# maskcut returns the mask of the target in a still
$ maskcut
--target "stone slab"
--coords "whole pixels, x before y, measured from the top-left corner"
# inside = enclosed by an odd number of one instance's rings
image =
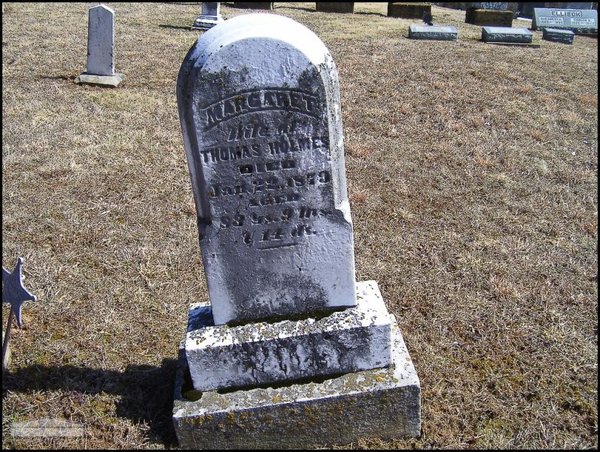
[[[361,438],[374,438],[389,439],[420,436],[421,426],[421,397],[420,382],[399,329],[396,324],[393,329],[393,364],[388,368],[356,372],[318,382],[226,392],[211,391],[198,394],[190,391],[190,384],[186,379],[187,367],[185,357],[182,353],[176,379],[173,421],[180,448],[188,449],[300,449],[352,443]],[[194,396],[195,401],[185,399],[184,394]]]
[[[531,31],[523,28],[499,27],[486,26],[482,28],[482,40],[485,42],[518,43],[531,43],[533,35]]]
[[[570,30],[577,34],[597,34],[598,28],[598,17],[597,10],[591,9],[572,9],[550,8],[534,8],[532,27],[533,30],[542,30],[546,28],[561,29]]]
[[[185,342],[185,349],[194,389],[204,391],[262,385],[280,381],[294,381],[389,366],[391,362],[391,330],[395,320],[394,316],[388,313],[376,281],[364,281],[356,283],[358,306],[333,313],[321,318],[310,318],[294,321],[288,320],[272,323],[260,322],[232,327],[225,325],[211,326],[203,325],[211,316],[205,311],[210,308],[205,305],[195,305],[190,311],[190,319]]]
[[[177,94],[179,113],[196,206],[200,245],[215,324],[232,324],[328,311],[356,305],[352,224],[346,184],[342,121],[337,69],[328,49],[312,31],[291,19],[274,14],[254,13],[234,17],[202,34],[184,60],[178,77]]]
[[[458,37],[458,32],[455,26],[437,26],[413,25],[415,24],[409,26],[409,38],[413,39],[430,40],[435,40],[456,41]]]
[[[575,33],[570,30],[561,29],[543,28],[543,39],[548,41],[559,42],[569,44],[573,43]]]
[[[80,84],[88,84],[109,86],[113,87],[117,87],[125,78],[125,74],[116,73],[111,76],[103,76],[91,74],[82,73],[75,79],[75,83]]]

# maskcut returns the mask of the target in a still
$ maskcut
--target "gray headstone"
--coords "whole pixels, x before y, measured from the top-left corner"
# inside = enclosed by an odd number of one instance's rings
[[[328,50],[314,33],[291,19],[271,14],[252,14],[235,17],[204,33],[187,55],[179,74],[177,90],[179,112],[198,217],[200,244],[215,325],[301,315],[356,305],[352,227],[345,178],[344,151],[337,70]]]
[[[438,26],[416,25],[414,24],[409,26],[409,38],[413,39],[430,40],[436,40],[455,41],[458,37],[458,32],[455,26]]]
[[[393,315],[389,314],[375,280],[355,283],[352,231],[345,181],[342,128],[337,70],[327,49],[316,35],[293,20],[272,14],[239,15],[205,32],[187,54],[179,74],[177,90],[179,112],[198,216],[199,235],[210,301],[191,306],[186,337],[181,343],[173,415],[174,426],[181,448],[299,448],[353,441],[359,436],[416,436],[420,435],[421,403],[420,384]]]
[[[572,44],[574,39],[574,32],[569,30],[561,29],[543,28],[543,39],[545,40],[564,43],[568,44]]]
[[[219,23],[223,21],[223,19],[220,13],[220,2],[202,2],[201,7],[201,11],[200,15],[196,18],[194,23],[191,28],[196,29],[206,30],[211,28]]]
[[[589,9],[570,9],[548,8],[534,8],[534,14],[532,22],[532,30],[543,30],[544,28],[563,29],[570,30],[578,34],[595,34],[598,30],[598,15],[597,10]]]
[[[115,43],[114,10],[102,5],[89,8],[88,35],[88,49],[87,66],[86,73],[92,75],[111,76],[115,74],[114,53]]]
[[[482,29],[482,40],[485,42],[514,43],[531,43],[533,35],[531,31],[523,28],[503,27],[484,26]]]

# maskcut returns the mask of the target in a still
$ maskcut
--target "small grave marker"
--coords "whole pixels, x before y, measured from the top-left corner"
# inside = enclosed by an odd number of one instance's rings
[[[223,21],[223,19],[220,13],[220,2],[201,2],[201,12],[199,16],[195,19],[194,23],[190,29],[207,30],[218,24]]]
[[[86,70],[76,78],[75,82],[83,84],[95,84],[116,87],[124,80],[125,76],[115,72],[115,34],[114,11],[103,5],[99,5],[90,8],[88,14],[88,50]]]

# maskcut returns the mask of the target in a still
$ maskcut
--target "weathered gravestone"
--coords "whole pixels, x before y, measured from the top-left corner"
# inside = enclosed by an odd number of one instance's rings
[[[219,23],[223,21],[223,19],[220,13],[220,2],[202,2],[200,15],[195,19],[194,23],[190,29],[208,30]]]
[[[181,349],[181,367],[177,378],[173,420],[181,448],[292,448],[351,442],[362,436],[418,436],[420,431],[420,384],[394,317],[388,313],[375,281],[355,282],[352,225],[346,189],[342,125],[337,70],[328,50],[314,33],[290,19],[272,14],[249,14],[228,20],[203,34],[189,52],[180,69],[177,90],[179,112],[198,217],[199,238],[211,304],[197,303],[190,309],[187,333]]]
[[[533,30],[542,30],[546,28],[559,29],[563,29],[572,31],[576,34],[597,34],[598,30],[598,15],[597,10],[548,8],[534,8],[532,27]]]
[[[88,49],[86,70],[75,79],[76,83],[105,85],[114,87],[118,86],[120,82],[124,80],[125,76],[115,72],[115,64],[114,60],[115,48],[115,32],[114,11],[103,5],[99,5],[90,8],[88,14]]]

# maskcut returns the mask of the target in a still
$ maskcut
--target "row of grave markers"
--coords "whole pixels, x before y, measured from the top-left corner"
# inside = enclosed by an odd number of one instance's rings
[[[89,8],[88,33],[88,53],[86,70],[76,78],[74,82],[116,87],[125,79],[124,75],[115,71],[115,19],[113,10],[103,5]],[[572,44],[576,32],[597,32],[597,10],[586,10],[535,8],[532,30],[542,30],[544,40]],[[484,26],[482,30],[482,41],[496,43],[513,43],[526,44],[532,42],[533,34],[530,30],[523,28]],[[422,25],[412,24],[409,28],[409,39],[454,41],[458,40],[458,31],[454,26]],[[223,21],[219,2],[203,2],[200,13],[190,29],[207,30]]]

